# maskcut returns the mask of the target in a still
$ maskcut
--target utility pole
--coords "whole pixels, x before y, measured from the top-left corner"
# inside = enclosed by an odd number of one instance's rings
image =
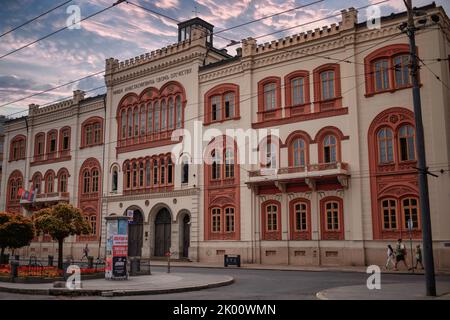
[[[404,0],[407,9],[408,19],[406,32],[409,38],[410,52],[410,63],[413,88],[412,87],[415,121],[417,156],[419,190],[423,245],[423,251],[426,285],[426,296],[436,296],[436,289],[433,252],[431,227],[430,208],[429,202],[428,183],[427,178],[428,170],[426,166],[426,159],[421,104],[420,90],[418,76],[418,66],[416,52],[415,34],[416,28],[414,22],[414,14],[412,4],[412,0]]]

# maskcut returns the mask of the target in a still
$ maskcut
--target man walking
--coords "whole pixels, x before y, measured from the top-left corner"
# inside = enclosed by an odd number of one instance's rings
[[[83,250],[83,255],[81,259],[82,261],[85,257],[87,259],[89,254],[89,250],[88,245],[87,243]]]
[[[396,246],[395,257],[396,255],[396,260],[394,268],[395,271],[398,271],[398,264],[401,260],[405,266],[408,271],[409,269],[405,259],[406,253],[406,248],[402,241],[402,239],[398,239],[398,241]]]

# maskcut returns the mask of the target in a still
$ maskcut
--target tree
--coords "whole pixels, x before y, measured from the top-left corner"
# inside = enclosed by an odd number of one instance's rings
[[[91,231],[90,225],[85,220],[80,209],[76,208],[70,204],[61,203],[49,208],[41,209],[33,215],[33,219],[36,230],[50,235],[54,240],[58,241],[58,268],[63,270],[63,247],[64,239],[71,235],[89,234]]]
[[[0,244],[1,252],[0,256],[2,261],[4,256],[4,250],[7,248],[13,249],[17,249],[29,245],[32,240],[34,236],[34,226],[31,220],[18,214],[13,214],[5,212],[0,212]]]

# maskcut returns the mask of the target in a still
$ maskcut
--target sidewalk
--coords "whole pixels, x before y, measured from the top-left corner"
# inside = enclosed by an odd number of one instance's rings
[[[82,281],[82,289],[70,290],[66,288],[54,288],[53,283],[31,284],[0,282],[0,291],[3,292],[27,294],[40,295],[59,295],[78,296],[83,295],[90,296],[94,295],[111,297],[118,296],[161,294],[199,290],[229,285],[234,282],[234,278],[226,275],[206,275],[188,274],[176,272],[171,273],[157,272],[152,272],[152,275],[131,277],[127,280],[117,280],[117,281],[101,279]]]
[[[316,297],[321,300],[450,300],[450,282],[437,282],[437,297],[427,297],[425,294],[425,286],[423,280],[422,282],[386,284],[381,284],[381,290],[370,290],[365,286],[354,286],[338,287],[324,290],[316,294]]]
[[[240,269],[259,270],[269,270],[288,271],[292,271],[329,272],[351,272],[366,273],[368,267],[362,266],[306,266],[284,265],[273,265],[251,264],[242,264]],[[186,262],[170,261],[171,267],[176,267],[209,268],[228,269],[222,265],[224,264],[216,264],[193,262]],[[422,275],[424,274],[423,270],[417,270],[413,273],[403,269],[397,271],[381,269],[382,274],[409,274]],[[161,267],[167,267],[167,261],[157,260],[155,261],[150,261],[152,267],[156,266]],[[450,271],[441,271],[436,273],[436,275],[450,275]],[[231,266],[228,268],[235,268],[237,267]],[[141,267],[145,270],[146,267]]]

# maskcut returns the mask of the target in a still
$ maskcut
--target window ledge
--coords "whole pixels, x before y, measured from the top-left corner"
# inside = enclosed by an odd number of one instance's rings
[[[411,84],[409,85],[399,87],[391,88],[383,90],[377,91],[371,90],[371,91],[366,93],[364,97],[369,98],[375,96],[379,94],[389,93],[393,93],[402,90],[406,89],[410,89],[414,86]],[[423,85],[424,84],[419,84],[420,89]]]
[[[64,156],[58,157],[44,159],[46,158],[42,157],[41,159],[37,159],[33,160],[30,164],[30,166],[42,165],[47,164],[51,164],[60,162],[69,161],[71,160],[71,155],[67,155],[69,156]]]
[[[83,149],[88,148],[95,147],[103,145],[103,142],[99,142],[101,143],[97,143],[88,145],[82,145],[80,146],[80,150]]]
[[[236,117],[229,118],[218,120],[217,120],[206,122],[203,123],[204,126],[208,126],[213,124],[217,124],[229,121],[238,120],[242,119],[241,118],[240,116],[234,116]]]

